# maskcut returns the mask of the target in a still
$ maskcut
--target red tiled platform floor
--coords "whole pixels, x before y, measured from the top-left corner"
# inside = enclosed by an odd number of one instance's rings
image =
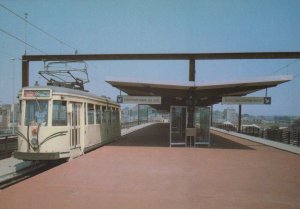
[[[285,209],[291,208],[296,209],[300,208],[300,156],[254,143],[240,140],[241,144],[251,147],[251,149],[190,148],[107,146],[101,148],[20,183],[0,191],[0,209],[51,209],[68,208],[72,209],[85,208],[122,209],[126,208],[139,209],[189,209],[202,208],[207,209],[211,208],[272,209],[280,208]]]

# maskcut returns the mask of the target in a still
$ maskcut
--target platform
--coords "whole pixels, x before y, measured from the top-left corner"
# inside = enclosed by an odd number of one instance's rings
[[[13,157],[9,157],[11,158],[8,158],[0,160],[0,183],[3,181],[7,180],[17,175],[16,172],[20,171],[30,166],[33,163],[30,161],[25,161],[19,160]],[[145,123],[133,127],[125,128],[121,130],[121,136],[125,136],[130,133],[134,132],[138,130],[151,125],[155,123]]]
[[[198,148],[170,147],[165,145],[164,141],[168,141],[168,127],[164,124],[156,124],[126,135],[126,137],[108,146],[103,147],[24,181],[20,183],[0,191],[0,197],[1,209],[52,208],[58,209],[63,208],[102,208],[109,209],[138,208],[161,209],[170,208],[174,209],[217,208],[228,208],[259,209],[272,208],[293,209],[300,208],[300,169],[299,165],[300,156],[253,142],[236,138],[232,140],[213,136],[212,147],[205,146]],[[142,141],[148,142],[144,147]]]

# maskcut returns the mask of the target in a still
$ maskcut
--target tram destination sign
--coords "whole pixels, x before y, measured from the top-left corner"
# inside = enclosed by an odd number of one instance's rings
[[[226,97],[222,97],[222,104],[246,104],[250,105],[259,104],[271,104],[271,97],[243,97],[233,96],[230,96]]]
[[[38,89],[40,90],[31,89],[25,90],[27,89],[23,90],[23,97],[26,98],[40,98],[44,99],[52,97],[51,96],[51,90],[45,89]]]
[[[159,96],[117,96],[117,101],[118,103],[129,104],[161,104],[161,97]]]

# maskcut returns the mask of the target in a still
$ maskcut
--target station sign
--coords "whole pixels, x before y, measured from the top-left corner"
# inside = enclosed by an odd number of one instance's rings
[[[222,104],[249,104],[247,105],[256,104],[271,104],[271,97],[245,97],[233,96],[230,96],[226,97],[222,97]]]
[[[117,101],[118,103],[129,104],[161,104],[161,97],[159,96],[127,96],[123,95],[125,96],[117,96]]]

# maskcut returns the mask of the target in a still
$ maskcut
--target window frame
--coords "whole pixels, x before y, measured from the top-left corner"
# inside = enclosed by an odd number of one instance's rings
[[[102,109],[101,105],[95,105],[96,118],[95,122],[96,120],[96,124],[101,124],[102,122]]]
[[[25,101],[25,106],[24,117],[23,121],[25,126],[30,125],[37,125],[39,124],[38,121],[36,114],[37,113],[36,104],[37,104],[37,102],[39,107],[41,102],[45,102],[47,110],[43,111],[45,114],[45,122],[40,123],[40,125],[47,126],[49,126],[49,100],[22,100]],[[31,115],[28,119],[28,112],[32,112],[30,111],[34,111],[34,115]],[[33,109],[29,110],[29,103],[32,104],[34,104]],[[43,124],[44,123],[46,124]]]
[[[68,106],[67,101],[63,100],[53,100],[52,103],[52,126],[68,126]],[[61,104],[64,103],[65,103],[65,119],[64,123],[57,123],[59,124],[54,123],[55,114],[54,116],[55,112],[56,114],[55,110],[56,104],[54,103],[59,102],[60,102],[59,108],[60,107],[64,106]],[[61,111],[56,112],[60,115],[60,113]],[[60,121],[62,120],[58,120],[56,121]],[[58,117],[59,119],[60,117],[58,116]]]
[[[88,103],[87,106],[87,115],[88,113],[87,118],[88,120],[87,121],[88,125],[94,125],[95,123],[95,105],[91,103]],[[90,109],[91,108],[93,109]]]

